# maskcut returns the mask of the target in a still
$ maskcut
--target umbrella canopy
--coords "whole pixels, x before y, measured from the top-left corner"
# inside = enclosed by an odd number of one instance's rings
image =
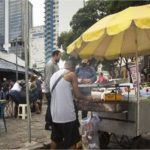
[[[82,35],[67,47],[67,53],[73,55],[78,54],[81,58],[85,58],[93,56],[94,57],[98,59],[115,59],[119,57],[120,56],[126,57],[135,55],[136,52],[138,52],[138,55],[145,55],[150,53],[150,5],[141,5],[143,6],[131,7],[130,7],[118,13],[107,16],[100,20],[83,33]]]

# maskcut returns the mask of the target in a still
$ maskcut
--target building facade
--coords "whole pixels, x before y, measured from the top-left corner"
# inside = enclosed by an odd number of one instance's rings
[[[44,43],[44,26],[36,26],[38,27],[33,27],[31,30],[30,28],[29,44],[29,67],[34,69],[34,70],[38,71],[42,73],[44,72],[45,63],[45,59],[44,50],[45,52]]]
[[[52,51],[57,49],[58,48],[57,45],[58,34],[59,30],[58,32],[59,18],[58,14],[59,8],[59,0],[45,0],[45,62],[47,63],[49,60],[51,56]]]
[[[0,0],[0,48],[7,50],[8,52],[18,54],[16,55],[23,59],[24,59],[25,45],[29,45],[29,30],[32,26],[32,4],[28,1],[30,0]]]
[[[4,0],[0,0],[0,50],[3,50],[4,39],[5,35],[4,37],[5,31],[5,1]]]

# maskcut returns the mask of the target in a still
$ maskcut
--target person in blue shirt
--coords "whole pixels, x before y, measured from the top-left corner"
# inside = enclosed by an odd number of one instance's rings
[[[76,69],[76,71],[75,71],[78,78],[78,83],[81,84],[91,84],[95,82],[97,78],[96,73],[96,72],[95,68],[90,65],[90,60],[86,59],[83,59],[81,63],[81,66]],[[90,96],[91,94],[91,88],[89,87],[80,87],[80,90],[82,94],[86,96]],[[87,111],[82,111],[82,118],[88,117],[87,116]]]

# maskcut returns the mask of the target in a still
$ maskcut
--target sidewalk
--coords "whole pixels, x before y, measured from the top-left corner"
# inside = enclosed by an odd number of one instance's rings
[[[42,148],[44,143],[49,143],[50,141],[50,131],[46,131],[44,128],[45,124],[45,120],[46,104],[43,104],[42,108],[42,112],[43,113],[39,114],[32,113],[31,120],[31,143],[28,143],[28,132],[27,128],[28,126],[27,119],[25,120],[13,118],[6,118],[7,132],[5,132],[5,131],[2,119],[1,121],[0,119],[0,149],[37,149]]]
[[[42,108],[42,112],[43,113],[39,114],[32,113],[31,124],[31,143],[28,143],[28,134],[27,125],[28,127],[27,119],[25,120],[13,118],[6,118],[7,132],[5,132],[3,122],[0,118],[0,150],[7,149],[16,149],[35,150],[45,148],[44,145],[50,143],[50,131],[46,131],[44,128],[45,124],[45,120],[46,104],[43,104]],[[139,144],[140,148],[145,148],[149,149],[150,147],[150,133],[143,136],[142,140],[137,141]],[[109,145],[109,149],[114,149],[118,148],[118,145],[110,143]]]

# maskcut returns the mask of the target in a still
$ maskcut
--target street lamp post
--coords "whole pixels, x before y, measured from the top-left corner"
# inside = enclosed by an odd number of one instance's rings
[[[18,40],[16,38],[16,82],[18,79],[18,58],[17,60],[18,54]]]
[[[85,0],[83,0],[83,5],[85,8]]]
[[[25,45],[24,44],[25,50],[25,72],[26,88],[26,96],[27,108],[28,124],[28,142],[31,143],[31,116],[30,118],[31,114],[30,106],[29,97],[29,92],[28,77],[28,46],[29,48],[28,44],[27,40],[28,41],[29,34],[27,26],[28,25],[27,23],[28,17],[27,13],[24,13],[24,21],[25,19],[24,26],[24,31],[26,32],[24,37],[24,41]],[[28,8],[28,3],[29,2],[25,3],[25,9],[27,12]]]

